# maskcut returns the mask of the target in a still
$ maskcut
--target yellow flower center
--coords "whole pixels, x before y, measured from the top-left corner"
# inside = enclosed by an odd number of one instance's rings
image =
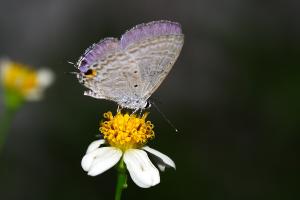
[[[7,64],[5,71],[4,69],[4,74],[2,75],[3,79],[3,84],[5,89],[11,90],[15,91],[19,93],[23,96],[26,96],[32,89],[36,88],[38,84],[37,75],[36,71],[29,69],[28,66],[12,62]]]
[[[111,146],[119,148],[124,151],[131,148],[138,148],[146,144],[148,140],[154,138],[153,124],[149,121],[146,121],[147,113],[144,114],[140,117],[134,114],[128,115],[130,114],[123,114],[119,111],[114,117],[111,112],[107,112],[103,114],[106,121],[100,123],[100,131]]]

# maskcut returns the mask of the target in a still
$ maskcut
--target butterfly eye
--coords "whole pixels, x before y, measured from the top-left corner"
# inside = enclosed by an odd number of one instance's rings
[[[87,64],[87,61],[86,60],[82,60],[81,62],[81,66],[83,66]]]
[[[97,73],[96,70],[92,69],[89,69],[84,73],[86,77],[91,78],[95,76],[96,76]]]

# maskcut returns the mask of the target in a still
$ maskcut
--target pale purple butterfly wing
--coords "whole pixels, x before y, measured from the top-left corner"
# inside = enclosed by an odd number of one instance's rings
[[[81,73],[77,74],[79,79],[90,91],[85,92],[85,94],[93,97],[111,100],[116,102],[123,107],[134,109],[144,108],[147,100],[158,87],[171,69],[177,58],[181,50],[183,43],[183,35],[179,24],[167,21],[156,21],[145,24],[141,24],[128,31],[122,36],[120,41],[114,38],[108,38],[103,40],[89,48],[79,60],[77,65]],[[96,72],[93,76],[88,75],[92,69]]]
[[[179,55],[183,45],[184,37],[182,33],[180,24],[174,22],[164,21],[156,21],[145,24],[141,24],[126,32],[121,39],[121,48],[131,55],[138,64],[142,83],[139,87],[138,95],[141,99],[146,101],[159,86],[165,78],[171,69]]]

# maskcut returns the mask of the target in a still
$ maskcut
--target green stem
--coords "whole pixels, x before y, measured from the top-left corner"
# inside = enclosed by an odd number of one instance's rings
[[[121,159],[120,163],[119,161],[118,170],[118,176],[116,190],[115,196],[115,200],[121,200],[122,191],[127,188],[127,178],[126,169],[123,159]]]
[[[1,151],[5,142],[6,137],[8,133],[13,120],[15,114],[17,110],[18,109],[10,108],[6,108],[4,112],[4,114],[2,118],[1,117],[0,126],[0,151]]]
[[[5,91],[4,94],[4,113],[0,121],[0,152],[1,152],[11,125],[16,112],[21,106],[23,102],[23,98],[19,95],[13,92],[9,91]]]

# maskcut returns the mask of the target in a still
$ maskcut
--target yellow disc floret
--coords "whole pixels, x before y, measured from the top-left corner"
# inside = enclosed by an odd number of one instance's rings
[[[147,113],[144,114],[140,117],[134,114],[123,114],[119,111],[115,116],[110,112],[106,112],[104,115],[105,121],[100,124],[100,131],[104,136],[104,137],[110,145],[119,148],[124,151],[131,148],[137,148],[142,146],[146,144],[148,140],[154,137],[153,125],[150,121],[146,121]]]
[[[12,90],[17,92],[21,95],[24,96],[28,95],[28,93],[37,87],[38,83],[37,75],[36,71],[32,70],[28,67],[18,63],[10,62],[6,64],[6,65],[2,75],[2,80],[4,88],[8,90]]]

